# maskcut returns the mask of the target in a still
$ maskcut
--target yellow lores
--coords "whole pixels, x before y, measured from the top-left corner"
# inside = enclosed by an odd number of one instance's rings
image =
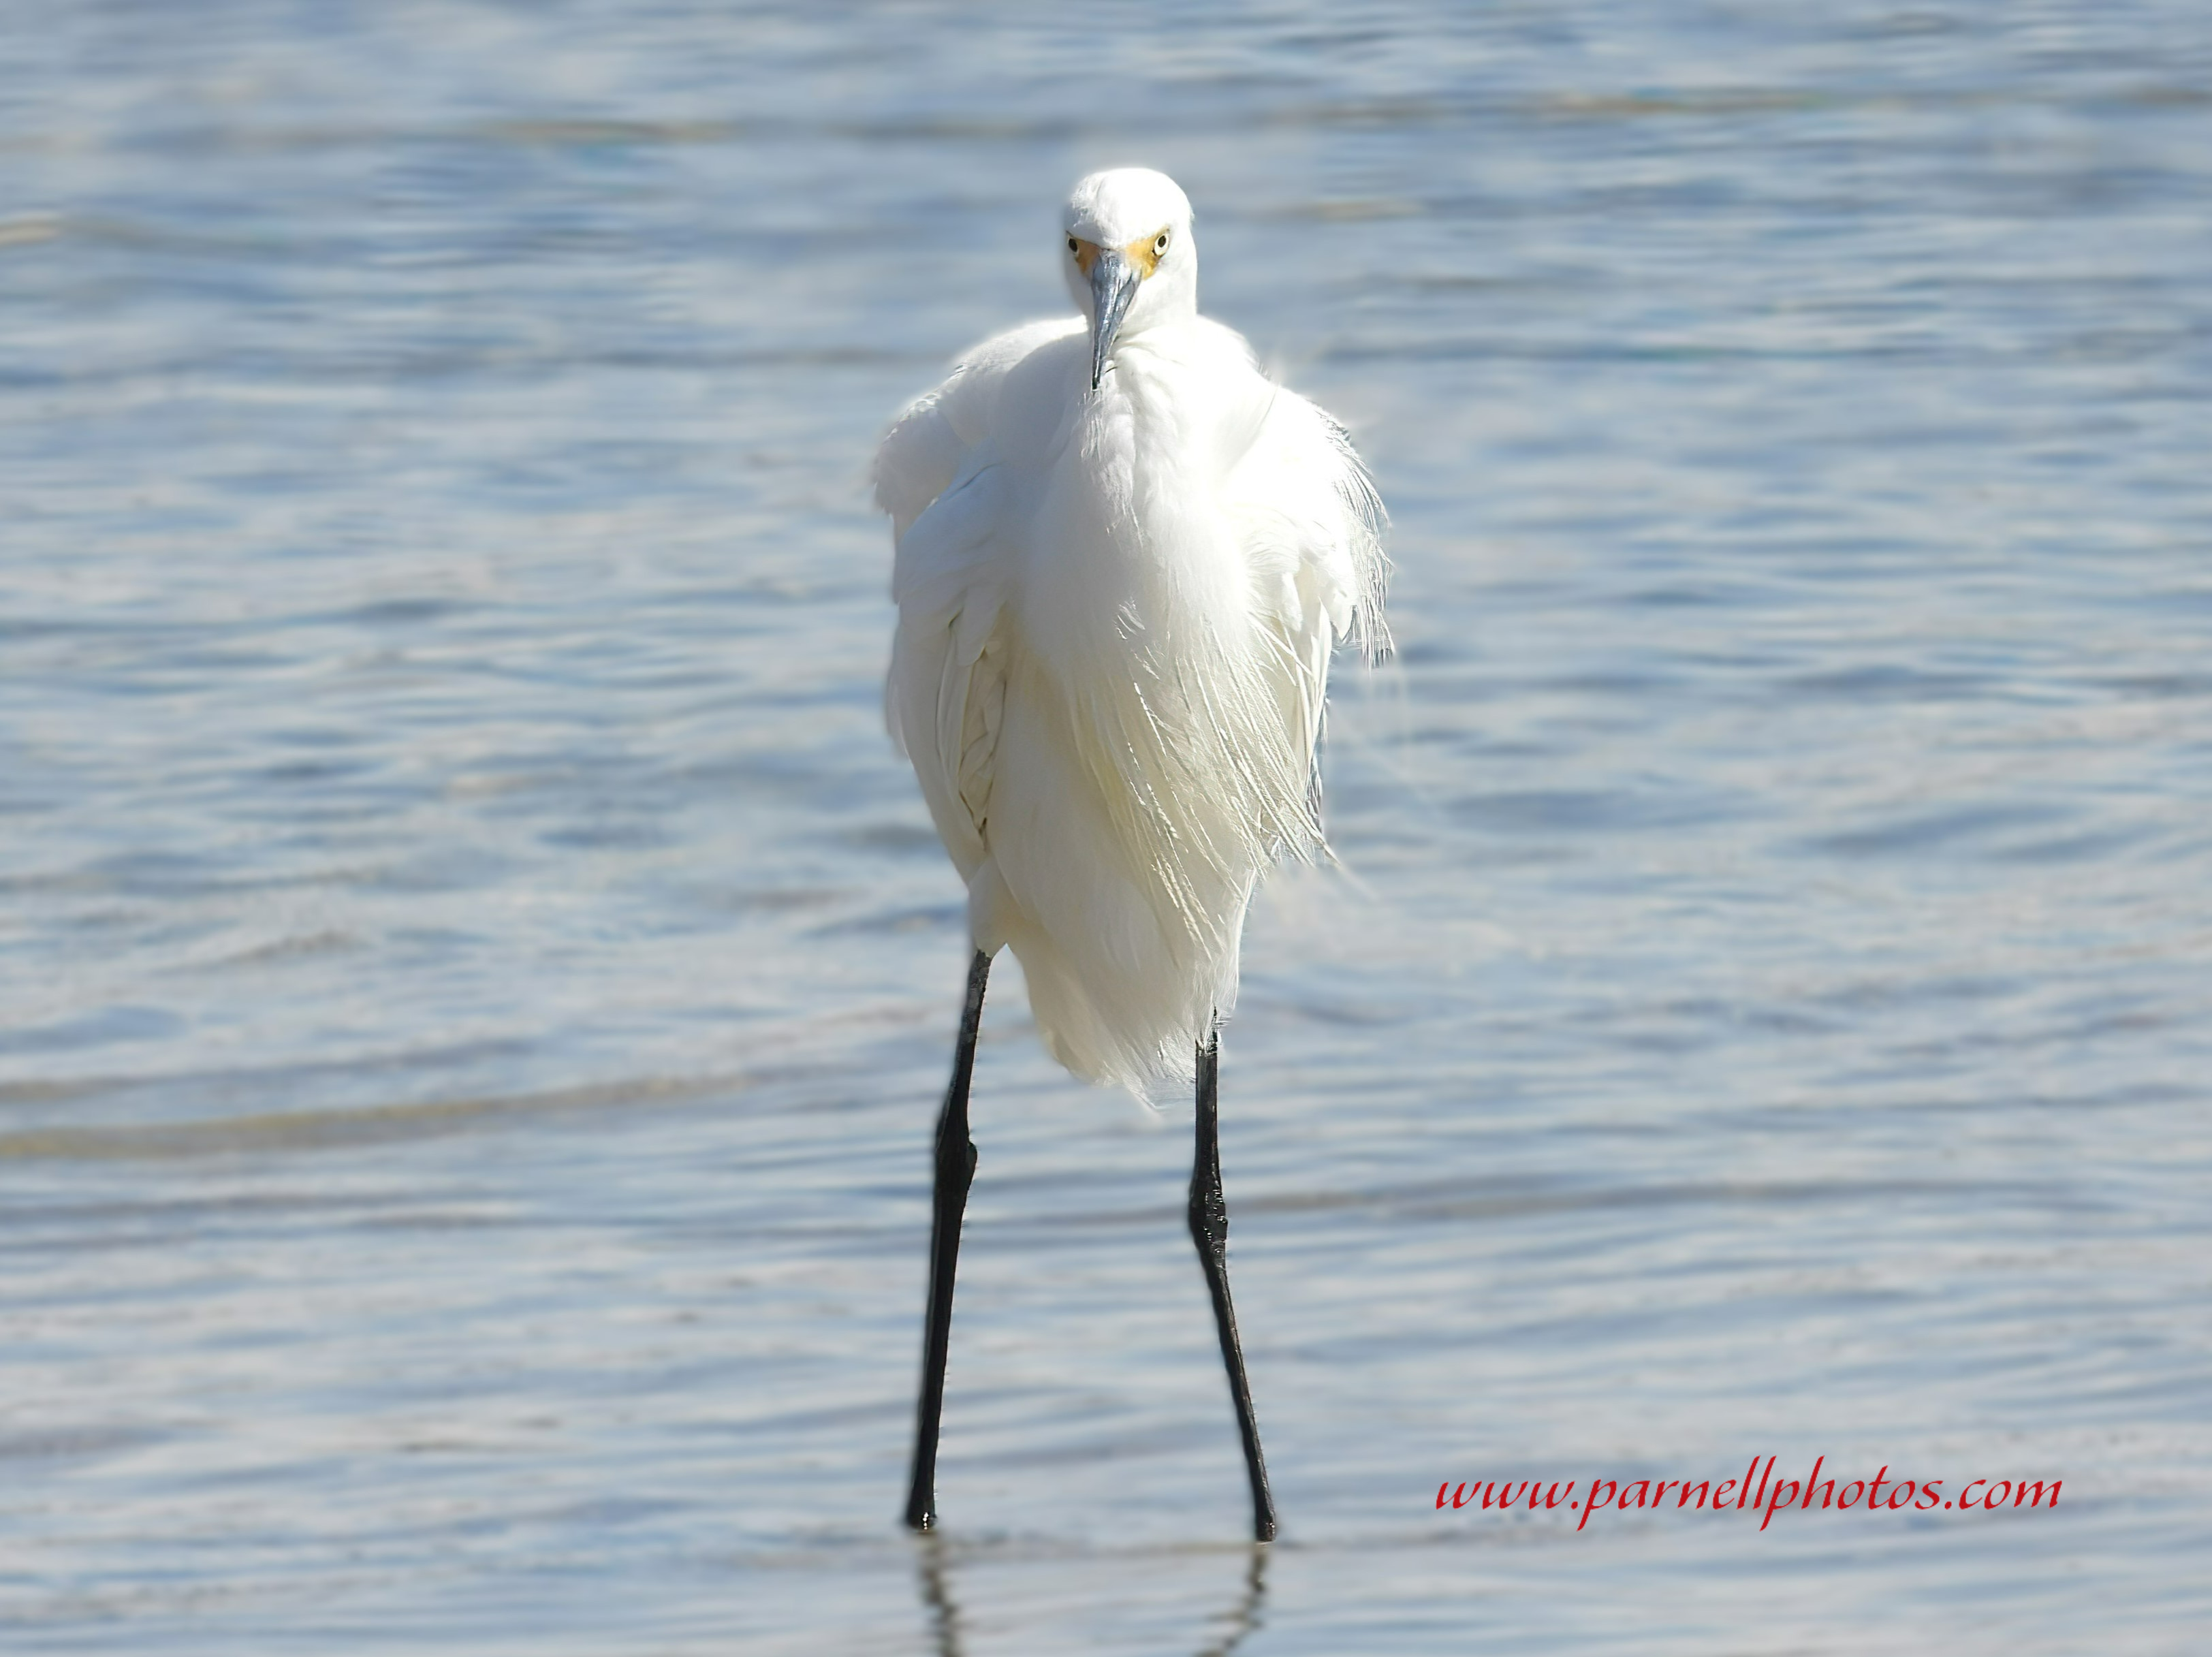
[[[1163,228],[1155,235],[1130,242],[1120,251],[1139,273],[1140,280],[1152,276],[1170,244],[1171,228]],[[1102,250],[1097,243],[1072,235],[1066,243],[1083,276],[1089,278]]]

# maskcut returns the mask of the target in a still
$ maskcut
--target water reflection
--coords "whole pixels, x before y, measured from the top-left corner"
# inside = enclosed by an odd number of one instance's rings
[[[1243,1593],[1224,1619],[1227,1630],[1218,1641],[1200,1648],[1195,1657],[1228,1657],[1262,1625],[1261,1609],[1266,1587],[1266,1571],[1272,1550],[1269,1544],[1255,1542],[1250,1545]]]
[[[914,1538],[921,1602],[934,1642],[936,1657],[967,1657],[963,1640],[961,1611],[954,1593],[955,1548],[940,1531]],[[1263,1624],[1262,1610],[1271,1545],[1256,1542],[1249,1545],[1242,1584],[1234,1601],[1225,1610],[1204,1618],[1204,1623],[1218,1624],[1223,1630],[1218,1636],[1196,1648],[1193,1657],[1231,1657]]]
[[[947,1545],[941,1533],[932,1533],[915,1538],[922,1599],[934,1637],[937,1657],[966,1657],[961,1637],[959,1611],[951,1590],[946,1555]]]

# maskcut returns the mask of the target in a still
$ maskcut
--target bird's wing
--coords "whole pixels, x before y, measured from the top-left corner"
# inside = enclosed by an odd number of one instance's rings
[[[1005,650],[993,650],[1006,594],[1002,561],[994,555],[1006,494],[1000,468],[986,461],[964,471],[915,519],[899,540],[893,586],[899,614],[886,692],[886,717],[892,736],[910,758],[939,834],[964,877],[981,863],[1005,683]]]
[[[981,864],[1005,694],[1007,654],[999,627],[1008,592],[1006,524],[1009,492],[990,433],[1000,392],[1011,371],[1038,347],[1081,327],[1073,319],[1028,325],[987,341],[958,362],[946,382],[909,404],[883,441],[873,467],[878,502],[893,518],[896,538],[892,589],[900,612],[886,693],[886,723],[913,764],[939,834],[964,877]]]
[[[1275,386],[1254,439],[1231,469],[1226,493],[1255,571],[1289,575],[1297,587],[1300,609],[1317,609],[1313,622],[1323,625],[1332,640],[1358,643],[1373,660],[1387,656],[1390,645],[1382,612],[1389,565],[1382,546],[1389,520],[1379,496],[1344,427],[1311,402],[1284,388]]]
[[[954,481],[969,453],[988,435],[1000,393],[1010,372],[1040,345],[1081,329],[1080,319],[1071,318],[1028,324],[983,342],[957,360],[945,381],[907,405],[880,444],[871,471],[877,504],[893,519],[895,539],[902,541],[909,526]]]
[[[1226,496],[1255,581],[1255,619],[1281,670],[1272,676],[1284,727],[1307,758],[1315,846],[1285,848],[1302,852],[1318,847],[1318,770],[1315,768],[1331,649],[1339,641],[1356,643],[1375,661],[1387,654],[1390,644],[1382,610],[1389,565],[1382,546],[1388,519],[1378,495],[1343,426],[1307,399],[1276,386],[1249,445],[1229,472]]]

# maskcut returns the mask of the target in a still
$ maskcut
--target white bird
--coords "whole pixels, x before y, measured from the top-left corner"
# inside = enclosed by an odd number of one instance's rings
[[[1198,315],[1193,212],[1182,190],[1159,172],[1125,167],[1083,178],[1067,198],[1058,257],[1081,316],[1031,324],[983,342],[900,414],[872,468],[878,504],[894,519],[897,626],[886,695],[889,725],[913,765],[938,833],[966,883],[973,954],[954,1072],[937,1132],[932,1279],[908,1523],[933,1527],[935,1462],[958,1233],[975,1158],[967,1125],[969,1072],[989,963],[1002,946],[1021,962],[1037,1028],[1052,1054],[1076,1076],[1136,1089],[1197,1076],[1198,1126],[1189,1220],[1211,1290],[1250,1478],[1257,1537],[1271,1539],[1276,1526],[1229,1294],[1218,1149],[1218,1023],[1235,1002],[1242,925],[1256,882],[1275,859],[1323,853],[1316,759],[1331,649],[1340,640],[1383,650],[1384,511],[1344,428],[1311,403],[1267,379],[1238,334]]]

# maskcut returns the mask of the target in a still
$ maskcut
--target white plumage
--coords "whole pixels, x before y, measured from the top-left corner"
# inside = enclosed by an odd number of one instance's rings
[[[1240,932],[1254,885],[1273,859],[1322,849],[1316,756],[1332,645],[1343,639],[1382,647],[1382,507],[1342,428],[1312,404],[1265,378],[1240,336],[1198,315],[1190,206],[1170,179],[1125,168],[1085,178],[1068,200],[1063,256],[1082,316],[1029,325],[981,343],[899,416],[875,458],[876,500],[895,521],[897,628],[886,695],[890,726],[912,762],[937,829],[968,885],[970,932],[986,955],[1009,945],[1023,966],[1037,1025],[1054,1056],[1077,1075],[1135,1088],[1192,1073],[1194,1052],[1236,997]]]

